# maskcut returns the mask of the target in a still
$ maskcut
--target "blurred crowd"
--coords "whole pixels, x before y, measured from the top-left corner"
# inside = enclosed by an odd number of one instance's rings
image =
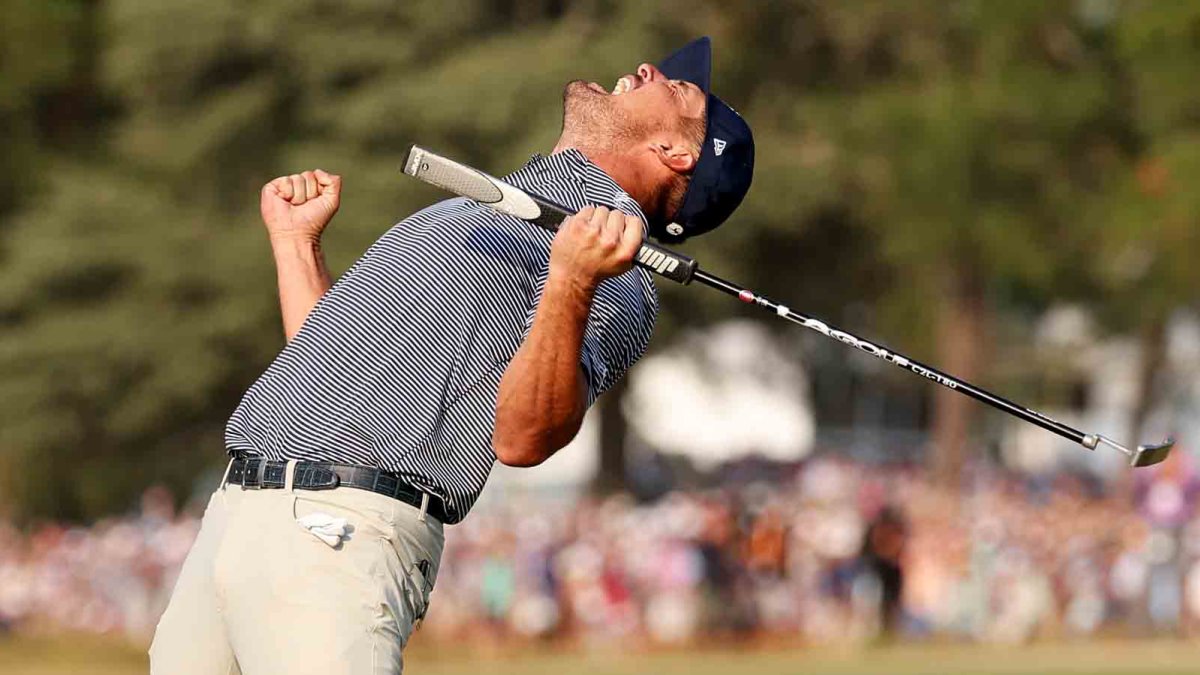
[[[817,459],[795,469],[792,478],[780,483],[750,483],[697,492],[676,491],[653,503],[639,504],[623,496],[553,508],[534,501],[506,500],[451,530],[426,630],[442,636],[602,640],[616,637],[659,643],[686,642],[694,638],[798,637],[807,641],[860,641],[940,635],[1002,642],[1114,632],[1126,634],[1189,633],[1200,623],[1200,517],[1196,517],[1197,478],[1182,453],[1158,471],[1142,473],[1140,482],[1111,487],[1065,474],[1043,480],[980,470],[963,493],[937,486],[920,469]]]
[[[199,529],[199,513],[176,513],[171,494],[157,486],[144,493],[138,512],[128,517],[105,519],[86,527],[49,523],[25,533],[0,520],[0,633],[14,629],[80,631],[102,633],[124,633],[136,638],[150,636],[167,601],[176,575]]]
[[[1200,519],[1195,512],[1200,483],[1184,452],[1178,458],[1112,487],[1064,474],[1038,480],[987,469],[974,470],[965,491],[938,486],[920,469],[819,458],[782,470],[772,482],[744,481],[701,490],[675,492],[642,504],[627,496],[567,501],[563,497],[501,494],[487,501],[463,523],[448,529],[447,545],[421,640],[629,642],[672,645],[697,639],[780,638],[815,642],[948,637],[1005,642],[1102,634],[1191,634],[1200,632]],[[0,523],[0,629],[65,629],[149,636],[198,527],[198,513],[174,511],[170,495],[155,488],[145,494],[138,514],[81,527],[46,524],[24,532]]]

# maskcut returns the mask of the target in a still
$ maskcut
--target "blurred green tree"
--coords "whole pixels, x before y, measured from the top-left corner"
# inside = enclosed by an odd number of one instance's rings
[[[256,197],[260,184],[281,173],[317,166],[344,174],[347,199],[326,241],[333,268],[344,269],[386,226],[443,194],[399,177],[398,165],[412,139],[499,172],[518,165],[533,150],[549,151],[557,132],[562,83],[576,75],[596,77],[630,67],[627,53],[649,41],[645,31],[627,30],[620,17],[638,17],[631,3],[615,14],[609,3],[508,2],[357,0],[353,3],[213,0],[160,4],[134,0],[68,1],[7,5],[4,27],[15,32],[9,50],[41,43],[48,58],[39,68],[11,57],[21,68],[5,73],[4,86],[13,91],[3,112],[18,121],[5,177],[42,176],[43,196],[4,220],[2,247],[10,254],[0,274],[0,313],[6,321],[0,344],[3,397],[4,450],[0,454],[3,500],[14,515],[90,518],[126,507],[135,491],[156,480],[188,495],[200,468],[219,464],[223,424],[240,395],[282,345],[269,251],[257,224]],[[90,106],[37,105],[44,91],[69,104],[74,90]],[[80,137],[84,143],[65,143],[31,133],[40,126],[56,130],[54,138]]]
[[[731,9],[749,51],[761,60],[747,66],[760,92],[771,91],[782,104],[757,118],[788,120],[780,126],[792,141],[771,140],[772,155],[794,158],[794,166],[781,172],[800,195],[818,190],[834,193],[833,201],[868,228],[893,282],[878,299],[878,326],[914,354],[967,380],[990,384],[996,313],[1041,307],[1056,297],[1082,297],[1093,287],[1085,256],[1090,233],[1077,222],[1082,209],[1105,198],[1099,177],[1127,157],[1130,131],[1110,40],[1073,2],[854,3],[770,2]],[[947,481],[957,481],[977,405],[953,391],[934,389],[931,465]],[[749,45],[779,37],[769,48],[751,49]],[[786,191],[770,188],[769,198],[779,199]],[[845,249],[838,261],[856,254]],[[783,92],[799,88],[798,97]]]
[[[576,77],[606,81],[700,33],[715,36],[717,91],[753,121],[759,150],[755,187],[729,227],[686,247],[710,268],[853,329],[880,336],[957,374],[989,383],[997,317],[1028,316],[1058,296],[1083,299],[1107,310],[1113,330],[1133,331],[1146,323],[1120,319],[1150,314],[1160,326],[1173,307],[1194,301],[1195,273],[1185,255],[1195,240],[1196,95],[1188,80],[1195,57],[1195,9],[1145,3],[1077,2],[870,2],[663,0],[650,6],[630,0],[352,0],[185,0],[168,4],[133,0],[13,0],[0,10],[0,134],[7,150],[0,166],[0,378],[0,500],[14,515],[89,518],[123,508],[148,483],[161,480],[186,495],[201,468],[219,464],[223,423],[239,397],[282,345],[269,251],[258,225],[255,198],[260,184],[279,174],[317,166],[345,176],[344,208],[326,238],[332,268],[342,270],[392,222],[444,195],[398,176],[398,163],[413,140],[500,174],[552,145],[559,130],[561,84]],[[663,286],[664,311],[656,346],[669,341],[673,329],[741,311],[718,294]],[[961,460],[973,404],[950,392],[935,399],[936,466],[952,477]],[[618,391],[602,400],[602,487],[622,485],[625,437]],[[1002,337],[1022,336],[1026,327],[1010,320]],[[928,396],[931,388],[914,379],[913,396]]]
[[[1200,61],[1200,7],[1193,3],[1160,3],[1126,2],[1119,16],[1104,15],[1096,18],[1112,22],[1114,47],[1126,87],[1125,102],[1136,141],[1128,161],[1116,165],[1104,175],[1104,196],[1088,214],[1094,265],[1104,299],[1102,316],[1111,330],[1137,336],[1142,346],[1138,390],[1129,425],[1131,437],[1140,438],[1150,410],[1163,401],[1170,383],[1161,381],[1166,358],[1167,324],[1177,308],[1200,306],[1200,268],[1194,262],[1194,252],[1200,249],[1200,185],[1200,90],[1195,83],[1195,64]]]
[[[988,382],[994,315],[1013,300],[1042,304],[1086,285],[1088,271],[1080,253],[1087,239],[1077,220],[1082,205],[1103,197],[1096,177],[1108,162],[1119,161],[1125,129],[1118,83],[1110,67],[1105,41],[1094,39],[1073,3],[914,3],[902,16],[894,8],[879,6],[873,17],[836,12],[835,25],[851,35],[872,35],[864,51],[889,64],[883,78],[845,98],[833,95],[845,125],[839,133],[861,208],[877,229],[886,257],[902,271],[906,291],[922,298],[916,316],[928,320],[936,363],[966,380]],[[934,470],[947,482],[958,480],[977,405],[962,396],[940,388],[934,393],[932,452]],[[1023,298],[1005,294],[1016,288]]]

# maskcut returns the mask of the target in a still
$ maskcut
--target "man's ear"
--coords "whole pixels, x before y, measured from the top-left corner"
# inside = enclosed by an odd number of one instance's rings
[[[652,142],[651,148],[662,164],[677,174],[690,175],[696,164],[697,158],[681,139],[660,138]]]

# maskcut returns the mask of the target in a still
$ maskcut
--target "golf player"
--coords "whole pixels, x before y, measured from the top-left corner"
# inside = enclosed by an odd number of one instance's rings
[[[152,672],[167,675],[400,673],[402,649],[427,608],[443,548],[443,527],[463,520],[478,497],[496,460],[512,466],[536,466],[575,437],[587,408],[643,354],[652,331],[658,302],[651,275],[631,263],[646,234],[674,243],[717,227],[733,212],[751,185],[753,137],[740,116],[710,92],[711,44],[703,37],[655,65],[643,64],[608,89],[577,80],[565,86],[563,134],[550,156],[536,156],[505,180],[578,211],[554,234],[465,199],[447,199],[394,225],[334,284],[321,255],[320,236],[340,204],[341,178],[318,170],[279,178],[262,188],[261,210],[275,255],[286,347],[245,394],[228,422],[225,439],[230,462],[208,508],[150,648]]]

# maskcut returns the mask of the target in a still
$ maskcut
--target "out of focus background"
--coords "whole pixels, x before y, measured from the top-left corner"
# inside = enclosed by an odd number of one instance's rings
[[[270,251],[257,217],[258,187],[277,175],[319,167],[345,176],[343,209],[326,234],[326,251],[336,275],[392,224],[442,195],[398,173],[411,141],[500,175],[552,147],[560,127],[562,84],[578,77],[611,86],[619,76],[703,33],[715,39],[715,90],[753,124],[758,150],[755,184],[743,206],[724,228],[684,248],[710,270],[1087,430],[1137,442],[1174,434],[1180,442],[1170,462],[1133,473],[1116,454],[1092,453],[842,345],[760,314],[704,289],[662,286],[663,312],[649,355],[593,410],[577,442],[536,470],[498,470],[468,521],[451,529],[431,612],[409,649],[409,672],[1183,673],[1200,671],[1200,465],[1200,267],[1200,3],[1121,0],[859,2],[803,0],[6,0],[0,7],[0,671],[28,673],[135,673],[223,463],[222,426],[241,395],[283,345]]]

